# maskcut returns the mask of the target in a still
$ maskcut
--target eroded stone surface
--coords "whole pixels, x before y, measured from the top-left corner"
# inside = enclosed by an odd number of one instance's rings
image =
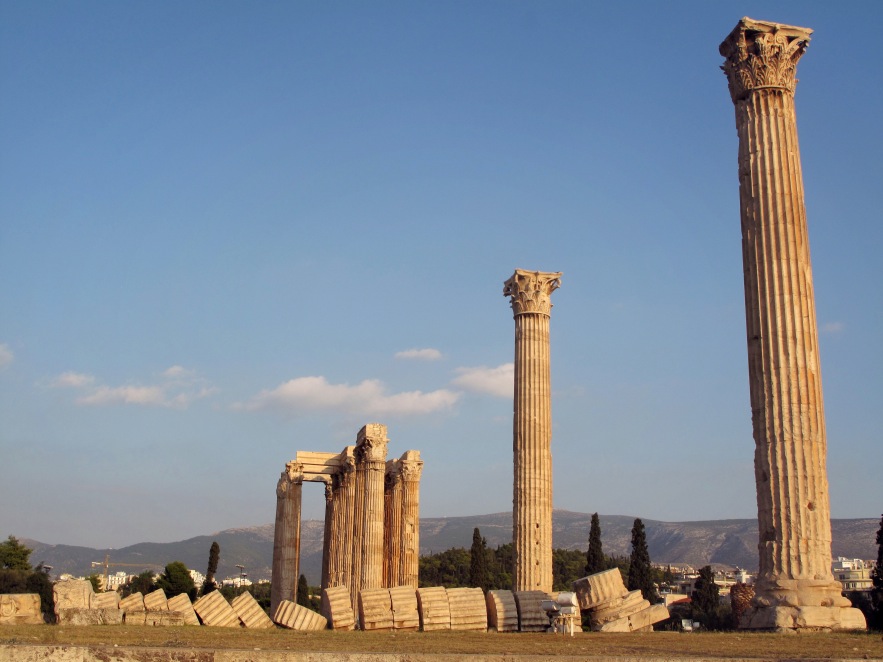
[[[322,614],[327,620],[330,628],[337,630],[352,630],[355,626],[355,617],[350,600],[350,594],[349,589],[344,585],[328,588],[323,590],[321,604]]]
[[[288,629],[307,631],[322,630],[327,627],[327,621],[324,616],[302,606],[290,601],[282,601],[273,616],[273,620],[276,624]]]
[[[62,608],[57,611],[56,616],[58,625],[84,626],[85,625],[107,625],[122,624],[123,612],[115,608],[101,608],[97,609],[87,608]]]
[[[181,614],[185,625],[200,625],[199,620],[193,608],[192,603],[189,597],[185,592],[168,599],[167,604],[170,611],[173,611]]]
[[[31,625],[44,623],[44,618],[41,611],[41,599],[39,594],[0,594],[0,625]]]
[[[232,600],[231,605],[241,621],[246,628],[257,629],[268,629],[273,627],[273,622],[260,606],[251,594],[247,592],[243,592]]]
[[[204,625],[210,626],[227,627],[240,627],[240,620],[236,613],[224,597],[219,591],[213,591],[198,599],[193,605],[193,608]]]
[[[69,579],[56,582],[53,587],[53,594],[55,611],[57,615],[59,610],[70,609],[89,609],[91,605],[91,599],[94,593],[91,583],[86,580]]]

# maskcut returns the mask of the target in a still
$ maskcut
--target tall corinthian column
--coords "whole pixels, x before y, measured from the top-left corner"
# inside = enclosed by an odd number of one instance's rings
[[[369,424],[360,429],[356,447],[356,457],[357,477],[361,471],[363,495],[361,511],[355,513],[355,517],[361,520],[360,532],[361,540],[354,540],[354,547],[360,551],[358,559],[358,590],[382,587],[383,566],[384,498],[384,489],[387,447],[386,426],[381,424]]]
[[[423,465],[419,451],[409,450],[402,455],[400,465],[403,489],[402,501],[401,554],[400,558],[399,585],[406,586],[418,587],[420,537],[419,532],[420,525],[419,510],[419,491]]]
[[[383,587],[390,588],[400,586],[400,561],[402,553],[402,485],[399,459],[393,459],[386,462],[384,505],[384,520]]]
[[[286,464],[286,469],[282,472],[276,488],[277,503],[275,523],[271,585],[271,613],[275,613],[276,608],[282,600],[295,601],[299,570],[301,503],[303,472],[303,466],[293,461]]]
[[[743,18],[720,46],[735,112],[739,146],[739,175],[750,392],[755,450],[755,473],[757,489],[760,567],[754,600],[740,626],[754,629],[865,628],[864,616],[845,599],[831,571],[831,528],[826,463],[826,441],[815,309],[794,102],[796,64],[810,41],[809,29]]]
[[[551,440],[552,435],[549,324],[551,309],[550,295],[560,284],[561,273],[537,272],[518,270],[504,284],[504,296],[509,296],[515,320],[515,365],[513,435],[514,466],[513,531],[515,558],[514,591],[541,590],[551,594],[553,584],[552,561],[552,473]]]
[[[333,549],[338,541],[333,535],[334,502],[333,495],[333,479],[329,478],[325,483],[325,500],[326,504],[323,537],[323,549],[322,566],[321,589],[329,588],[331,559],[335,551]]]

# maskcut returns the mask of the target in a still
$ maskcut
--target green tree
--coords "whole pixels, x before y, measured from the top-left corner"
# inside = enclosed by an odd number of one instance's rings
[[[487,541],[481,536],[479,528],[476,527],[473,532],[472,545],[470,552],[470,560],[469,583],[470,587],[479,587],[486,591],[488,582]]]
[[[120,593],[121,597],[127,597],[135,593],[139,592],[145,595],[156,589],[156,585],[154,579],[154,572],[147,570],[133,577],[120,588]]]
[[[206,575],[201,590],[201,594],[204,595],[217,589],[217,585],[214,579],[219,562],[220,550],[219,544],[214,540],[210,548],[210,552]]]
[[[630,591],[640,589],[644,598],[654,604],[660,600],[653,581],[653,575],[644,526],[640,518],[635,518],[631,536],[632,549],[629,561],[628,581],[627,586]]]
[[[94,573],[87,576],[86,578],[91,584],[94,592],[102,592],[102,576],[96,573]]]
[[[572,590],[572,583],[584,575],[585,563],[586,560],[585,553],[578,549],[574,550],[562,549],[553,549],[552,557],[553,567],[553,591],[568,591]]]
[[[591,520],[588,547],[584,571],[586,575],[592,575],[603,571],[608,568],[602,547],[601,533],[599,516],[597,512],[592,515]]]
[[[40,594],[41,602],[41,610],[46,621],[51,623],[55,621],[54,607],[53,584],[46,568],[40,563],[26,579],[26,592]]]
[[[169,598],[183,593],[188,595],[192,601],[196,599],[196,588],[189,570],[181,561],[175,561],[166,565],[163,573],[156,581],[157,588],[161,588]]]
[[[719,604],[719,586],[715,583],[714,572],[710,566],[706,565],[699,570],[699,576],[694,583],[694,588],[690,596],[693,605],[700,613],[708,615],[716,614]]]
[[[305,607],[311,608],[310,595],[310,591],[307,579],[304,574],[300,574],[297,585],[296,603]]]
[[[5,542],[0,543],[0,568],[12,570],[20,570],[28,572],[33,571],[29,559],[32,550],[21,543],[11,534]]]
[[[881,515],[880,526],[876,534],[876,543],[878,547],[878,551],[876,563],[871,574],[873,586],[871,593],[871,611],[868,626],[878,630],[883,630],[883,515]]]

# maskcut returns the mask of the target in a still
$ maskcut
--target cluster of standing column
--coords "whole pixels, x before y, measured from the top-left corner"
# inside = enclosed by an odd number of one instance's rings
[[[347,586],[354,606],[360,590],[405,585],[417,586],[419,547],[419,484],[423,464],[418,451],[408,450],[398,459],[387,461],[387,430],[385,425],[374,423],[364,426],[358,433],[355,446],[348,446],[338,453],[298,452],[294,461],[287,463],[278,483],[271,589],[271,614],[282,600],[295,600],[299,574],[301,495],[303,482],[321,482],[325,484],[326,503],[322,571],[322,588]]]

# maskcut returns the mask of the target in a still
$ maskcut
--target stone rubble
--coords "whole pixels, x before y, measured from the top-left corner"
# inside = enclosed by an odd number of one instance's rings
[[[580,609],[588,612],[591,630],[606,632],[632,632],[652,630],[653,624],[665,620],[669,617],[668,609],[662,604],[652,605],[643,598],[640,591],[628,591],[623,582],[619,568],[616,568],[584,577],[572,583]]]

